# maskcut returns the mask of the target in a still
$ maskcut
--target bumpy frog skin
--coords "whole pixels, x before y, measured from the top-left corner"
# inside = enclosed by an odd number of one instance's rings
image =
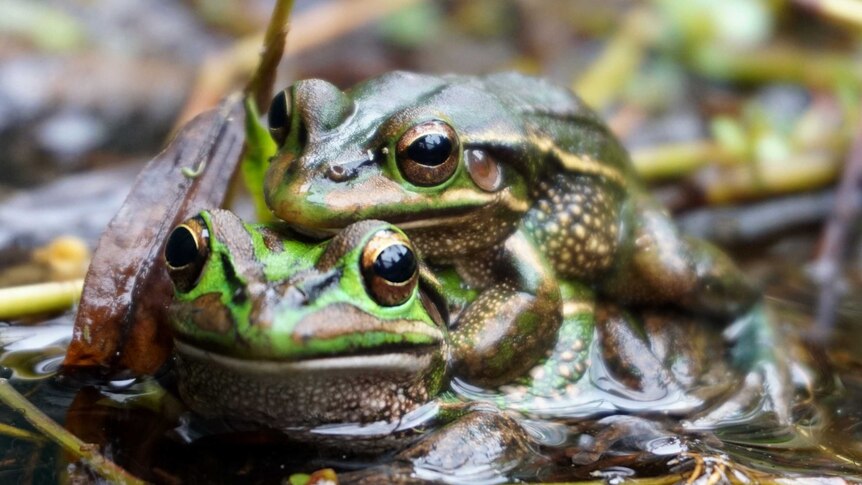
[[[177,292],[171,308],[171,324],[174,329],[181,394],[193,409],[204,415],[221,416],[283,428],[353,422],[395,421],[437,395],[444,382],[450,342],[445,324],[446,312],[437,284],[413,257],[411,244],[396,227],[377,221],[367,221],[351,225],[326,243],[310,243],[278,234],[264,226],[245,225],[230,212],[218,210],[204,213],[175,228],[166,246],[166,262]],[[396,284],[383,280],[379,273],[397,280]]]
[[[352,224],[324,243],[306,241],[283,227],[245,224],[228,211],[201,212],[175,229],[166,245],[165,260],[176,290],[170,320],[175,333],[180,391],[185,401],[200,414],[272,427],[303,440],[347,450],[374,451],[403,446],[408,439],[419,437],[415,429],[398,427],[423,413],[426,404],[452,410],[440,419],[458,418],[396,454],[396,459],[448,473],[452,455],[486,466],[491,462],[501,475],[531,453],[532,439],[514,416],[499,410],[507,408],[540,416],[588,416],[618,411],[687,414],[704,410],[708,399],[729,394],[739,384],[737,371],[775,362],[766,325],[753,324],[734,338],[744,344],[731,347],[719,330],[668,311],[631,313],[614,305],[602,304],[595,311],[593,290],[583,285],[562,284],[563,314],[552,352],[524,375],[490,393],[452,384],[463,404],[437,399],[445,385],[449,343],[445,322],[450,312],[458,314],[478,297],[453,271],[442,272],[438,281],[417,261],[398,264],[413,246],[395,226],[375,220]],[[760,394],[743,386],[730,409],[746,410],[752,400],[760,401]],[[368,426],[374,423],[389,425],[322,434],[308,429],[349,424]],[[781,409],[788,401],[779,394],[787,389],[772,381],[774,409]],[[390,262],[384,269],[374,264],[382,257]],[[381,280],[381,274],[400,283],[393,285]],[[732,347],[736,363],[724,355]],[[496,405],[482,408],[481,400]]]
[[[315,244],[281,228],[244,224],[230,212],[217,210],[203,213],[175,228],[166,245],[165,260],[176,290],[169,322],[174,329],[179,390],[186,404],[204,416],[274,428],[300,440],[343,451],[377,453],[398,448],[402,450],[392,458],[404,467],[381,467],[360,471],[354,481],[372,483],[417,481],[414,469],[427,468],[426,474],[450,475],[463,466],[483,467],[499,480],[529,452],[530,436],[511,415],[481,406],[436,404],[434,400],[445,382],[449,343],[445,322],[448,316],[439,284],[419,263],[407,280],[397,257],[413,247],[396,227],[375,220],[349,225],[330,241]],[[389,286],[375,270],[379,255],[394,262],[383,275],[407,282]],[[456,418],[455,422],[424,436],[422,427]],[[451,411],[439,413],[441,405]]]
[[[363,219],[378,219],[397,224],[410,236],[423,258],[431,263],[453,265],[463,279],[482,291],[457,319],[452,336],[457,374],[474,382],[490,385],[506,382],[530,369],[551,346],[561,323],[560,280],[584,282],[618,303],[673,303],[685,309],[726,318],[745,310],[757,296],[730,261],[706,244],[681,237],[661,208],[639,187],[625,151],[603,123],[572,93],[540,79],[510,73],[485,76],[430,76],[394,71],[344,92],[322,80],[300,81],[276,97],[269,114],[271,132],[281,146],[268,171],[264,187],[266,200],[275,215],[303,233],[321,237]]]

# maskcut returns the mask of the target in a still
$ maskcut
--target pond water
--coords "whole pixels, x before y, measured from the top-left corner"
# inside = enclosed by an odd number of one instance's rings
[[[774,427],[767,404],[732,421],[686,422],[642,410],[632,415],[608,413],[599,417],[580,419],[576,410],[549,412],[545,419],[533,415],[522,423],[540,449],[512,470],[470,469],[455,477],[438,475],[433,468],[423,469],[423,478],[462,482],[491,483],[513,480],[561,482],[598,479],[617,484],[623,479],[654,477],[649,483],[773,483],[810,483],[815,477],[822,483],[862,482],[862,368],[852,322],[857,313],[851,301],[843,306],[835,345],[828,350],[829,368],[822,364],[827,357],[798,344],[789,346],[793,379],[799,389],[792,407],[793,426]],[[71,328],[71,318],[67,316],[35,326],[0,326],[0,342],[6,347],[0,359],[3,376],[42,410],[86,442],[98,444],[106,456],[139,477],[158,483],[280,483],[292,474],[330,467],[344,473],[387,462],[391,455],[368,457],[323,453],[308,446],[291,443],[274,434],[233,429],[227,434],[223,423],[206,422],[190,414],[176,397],[174,375],[168,370],[154,377],[82,387],[56,375]],[[99,482],[88,470],[47,440],[13,437],[0,433],[0,483]],[[809,321],[807,298],[794,298],[792,289],[770,299],[782,333],[790,336]],[[0,422],[24,430],[33,429],[18,413],[0,405]],[[618,408],[637,401],[631,397],[619,396]],[[471,391],[457,381],[452,383],[463,396]],[[418,420],[434,417],[431,408]]]

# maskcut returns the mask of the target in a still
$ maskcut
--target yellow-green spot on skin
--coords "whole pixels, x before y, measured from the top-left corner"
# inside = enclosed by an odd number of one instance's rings
[[[517,327],[520,335],[528,335],[536,331],[540,326],[540,317],[534,313],[530,312],[520,314],[517,320]]]
[[[561,295],[563,301],[591,301],[594,297],[594,291],[586,285],[575,281],[561,281],[559,286]]]

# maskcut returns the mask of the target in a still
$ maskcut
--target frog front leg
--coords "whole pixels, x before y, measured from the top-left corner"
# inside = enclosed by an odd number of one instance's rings
[[[553,272],[545,259],[528,237],[519,229],[498,247],[455,264],[465,280],[474,282],[484,289],[460,315],[454,325],[452,335],[455,374],[475,383],[490,385],[505,383],[523,374],[539,361],[553,345],[561,322],[561,306],[560,289]]]
[[[668,213],[647,195],[635,195],[627,204],[623,220],[629,221],[621,235],[620,250],[616,264],[602,283],[602,292],[621,302],[630,303],[673,303],[686,309],[723,318],[738,315],[750,306],[757,298],[759,293],[729,257],[705,241],[684,236],[676,229]]]

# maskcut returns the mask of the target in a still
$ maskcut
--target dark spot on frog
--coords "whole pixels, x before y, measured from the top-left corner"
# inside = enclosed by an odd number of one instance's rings
[[[275,232],[267,228],[264,228],[259,231],[262,236],[264,244],[268,250],[274,253],[280,253],[284,251],[284,245],[283,240],[281,236]]]
[[[340,280],[343,272],[341,269],[334,269],[321,274],[316,272],[306,273],[301,277],[292,282],[288,288],[284,291],[284,297],[280,304],[290,308],[295,308],[304,306],[315,300],[319,294]]]
[[[229,286],[234,289],[232,296],[232,302],[237,305],[242,304],[248,299],[248,295],[246,293],[245,286],[242,281],[240,281],[230,260],[226,254],[221,254],[221,264],[224,269],[225,274],[225,278]]]
[[[198,297],[187,307],[179,306],[181,312],[186,314],[179,317],[192,321],[194,325],[202,330],[217,333],[224,334],[230,331],[236,325],[228,309],[221,303],[221,293],[208,293]]]

